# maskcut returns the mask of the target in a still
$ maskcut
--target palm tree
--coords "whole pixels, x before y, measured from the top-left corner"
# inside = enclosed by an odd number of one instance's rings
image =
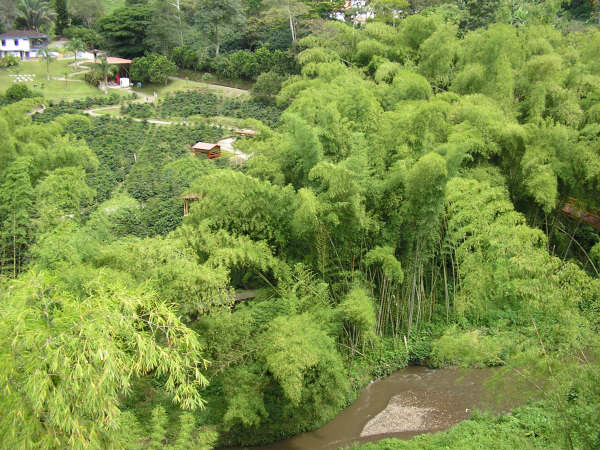
[[[65,49],[71,52],[73,52],[74,56],[75,64],[77,61],[77,53],[81,51],[83,51],[87,48],[85,43],[80,39],[78,38],[74,38],[74,39],[67,43],[65,47]]]
[[[54,57],[47,47],[43,47],[38,50],[37,54],[41,59],[46,61],[47,71],[47,81],[51,80],[50,79],[49,68],[50,63],[54,60]]]
[[[114,65],[110,65],[107,60],[107,56],[102,56],[99,63],[96,63],[96,68],[100,73],[105,82],[105,93],[107,92],[108,84],[108,77],[116,72],[116,68]]]
[[[17,10],[18,19],[25,27],[32,30],[39,31],[41,27],[53,21],[56,15],[56,13],[52,11],[48,2],[41,0],[20,0],[17,6],[18,12]]]

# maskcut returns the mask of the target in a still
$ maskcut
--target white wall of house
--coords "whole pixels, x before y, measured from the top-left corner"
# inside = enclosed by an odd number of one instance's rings
[[[29,38],[15,37],[8,37],[4,38],[0,38],[0,57],[11,55],[18,57],[23,60],[27,60],[38,56],[37,53],[41,47],[47,46],[45,45],[47,44],[37,39],[33,40]]]
[[[355,9],[354,23],[365,22],[367,19],[376,17],[371,7],[368,6],[366,0],[346,0],[344,9]],[[343,11],[339,11],[333,16],[337,19],[342,21],[346,20],[346,16]]]
[[[27,38],[3,38],[0,42],[0,51],[30,51],[31,49],[30,40]]]

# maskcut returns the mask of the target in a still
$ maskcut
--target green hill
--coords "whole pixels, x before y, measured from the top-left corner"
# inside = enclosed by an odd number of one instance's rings
[[[117,8],[121,7],[125,5],[125,0],[103,0],[104,10],[107,15]]]

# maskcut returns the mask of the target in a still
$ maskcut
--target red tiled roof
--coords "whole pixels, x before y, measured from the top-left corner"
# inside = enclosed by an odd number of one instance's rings
[[[114,57],[107,57],[107,63],[113,65],[120,65],[131,64],[132,60],[122,58]],[[91,60],[85,61],[89,63],[94,63],[98,64],[101,63],[101,59],[97,59],[94,61],[95,60]]]

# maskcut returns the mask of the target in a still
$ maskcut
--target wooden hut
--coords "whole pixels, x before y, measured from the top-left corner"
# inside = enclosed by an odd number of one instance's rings
[[[207,154],[208,159],[213,159],[221,157],[221,149],[219,144],[212,143],[198,142],[192,148],[193,153],[196,157],[199,153]]]
[[[252,137],[258,134],[256,131],[249,129],[236,129],[235,132],[238,135],[244,137]]]
[[[573,198],[569,198],[567,202],[562,209],[562,213],[574,219],[585,223],[598,230],[600,230],[600,216],[591,212],[585,211],[584,206],[581,202]]]
[[[191,203],[195,201],[199,200],[202,198],[202,194],[189,194],[182,197],[184,202],[184,217],[189,215],[189,211]]]

